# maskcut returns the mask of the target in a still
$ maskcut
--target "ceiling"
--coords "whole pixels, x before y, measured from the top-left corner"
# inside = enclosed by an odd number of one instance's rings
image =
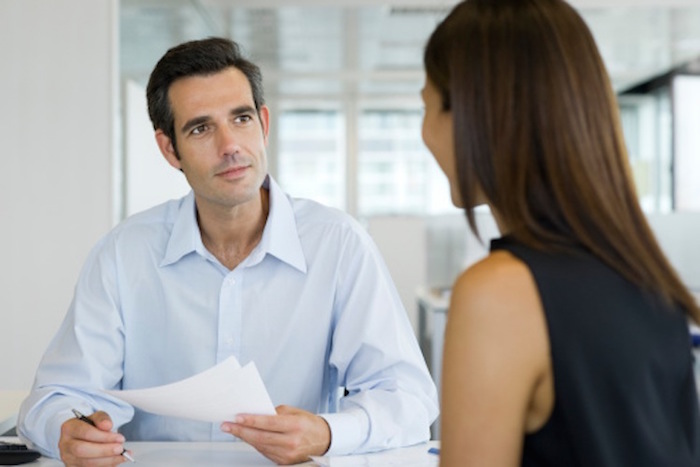
[[[121,0],[120,5],[120,48],[122,77],[144,83],[157,60],[169,47],[187,40],[215,35],[227,36],[239,42],[247,53],[263,70],[267,93],[290,98],[324,98],[330,96],[354,95],[362,97],[416,95],[422,81],[422,50],[428,35],[455,2],[443,0],[387,0],[381,4],[374,0],[338,0],[331,3],[316,0]],[[623,90],[667,72],[672,68],[700,57],[700,0],[607,0],[572,0],[592,30],[617,90]]]

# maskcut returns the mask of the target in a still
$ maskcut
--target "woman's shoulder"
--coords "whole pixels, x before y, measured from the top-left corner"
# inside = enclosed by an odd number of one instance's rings
[[[534,331],[543,325],[543,313],[540,298],[535,281],[527,265],[509,252],[500,250],[491,253],[485,258],[471,266],[458,277],[453,288],[450,309],[450,314],[454,316],[453,322],[471,323],[478,322],[485,325],[502,327],[506,329],[530,329]]]
[[[496,398],[502,407],[509,407],[520,417],[515,423],[529,431],[542,426],[551,412],[552,395],[545,383],[550,381],[551,371],[547,325],[535,281],[527,265],[508,251],[499,250],[493,252],[460,275],[453,288],[445,337],[444,374],[454,378],[478,378],[474,391],[479,397]],[[469,367],[470,376],[458,373]],[[508,392],[498,392],[504,384],[508,386]],[[483,387],[492,394],[486,397]],[[505,420],[514,421],[503,414]],[[494,367],[498,369],[497,375],[493,371]],[[483,385],[488,379],[489,385]]]
[[[464,271],[457,279],[453,288],[453,297],[463,295],[473,299],[500,301],[517,298],[518,292],[529,289],[535,290],[536,286],[532,275],[527,265],[521,260],[506,250],[499,250],[493,252]]]

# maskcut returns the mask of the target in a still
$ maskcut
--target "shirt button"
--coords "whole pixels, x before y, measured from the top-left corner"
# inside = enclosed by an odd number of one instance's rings
[[[230,337],[226,339],[226,344],[230,346],[232,346],[234,342],[234,339],[231,337]]]

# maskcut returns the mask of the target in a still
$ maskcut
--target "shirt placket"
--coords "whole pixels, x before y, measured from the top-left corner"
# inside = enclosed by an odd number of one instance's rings
[[[230,271],[223,279],[220,290],[218,316],[219,320],[218,333],[218,338],[216,362],[220,363],[231,356],[235,356],[240,362],[241,340],[241,320],[242,306],[240,271]],[[226,441],[231,439],[231,435],[221,431],[218,424],[212,424],[211,439],[214,441]]]
[[[241,281],[238,271],[232,271],[225,276],[220,289],[219,306],[218,314],[219,316],[218,337],[217,354],[217,364],[231,356],[235,356],[238,360],[240,358],[241,340],[241,315],[242,311],[241,288]]]

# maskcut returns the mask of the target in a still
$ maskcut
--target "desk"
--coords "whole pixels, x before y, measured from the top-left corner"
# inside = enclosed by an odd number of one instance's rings
[[[416,294],[419,317],[418,329],[419,341],[420,346],[425,356],[430,371],[437,385],[440,381],[442,358],[442,351],[444,339],[444,332],[449,305],[450,295],[450,289],[441,289],[421,287],[417,290]]]
[[[20,405],[24,398],[28,395],[28,391],[0,391],[0,436],[15,427]]]
[[[419,316],[418,331],[418,338],[420,347],[438,391],[439,396],[441,392],[441,371],[445,329],[450,299],[450,289],[439,289],[422,287],[417,290],[416,295]],[[433,439],[440,439],[440,417],[431,425],[431,434]]]
[[[182,466],[229,467],[233,466],[240,467],[268,466],[275,465],[244,442],[128,442],[124,445],[132,451],[138,467],[175,467]],[[438,446],[438,442],[433,441],[414,446],[365,455],[332,457],[329,464],[318,464],[311,461],[298,465],[305,466],[330,465],[330,467],[353,467],[367,465],[378,467],[390,466],[413,467],[437,467],[439,459],[437,455],[427,453],[429,447]],[[43,457],[27,466],[59,467],[64,465],[60,461]],[[125,467],[131,465],[128,461],[120,465]]]

